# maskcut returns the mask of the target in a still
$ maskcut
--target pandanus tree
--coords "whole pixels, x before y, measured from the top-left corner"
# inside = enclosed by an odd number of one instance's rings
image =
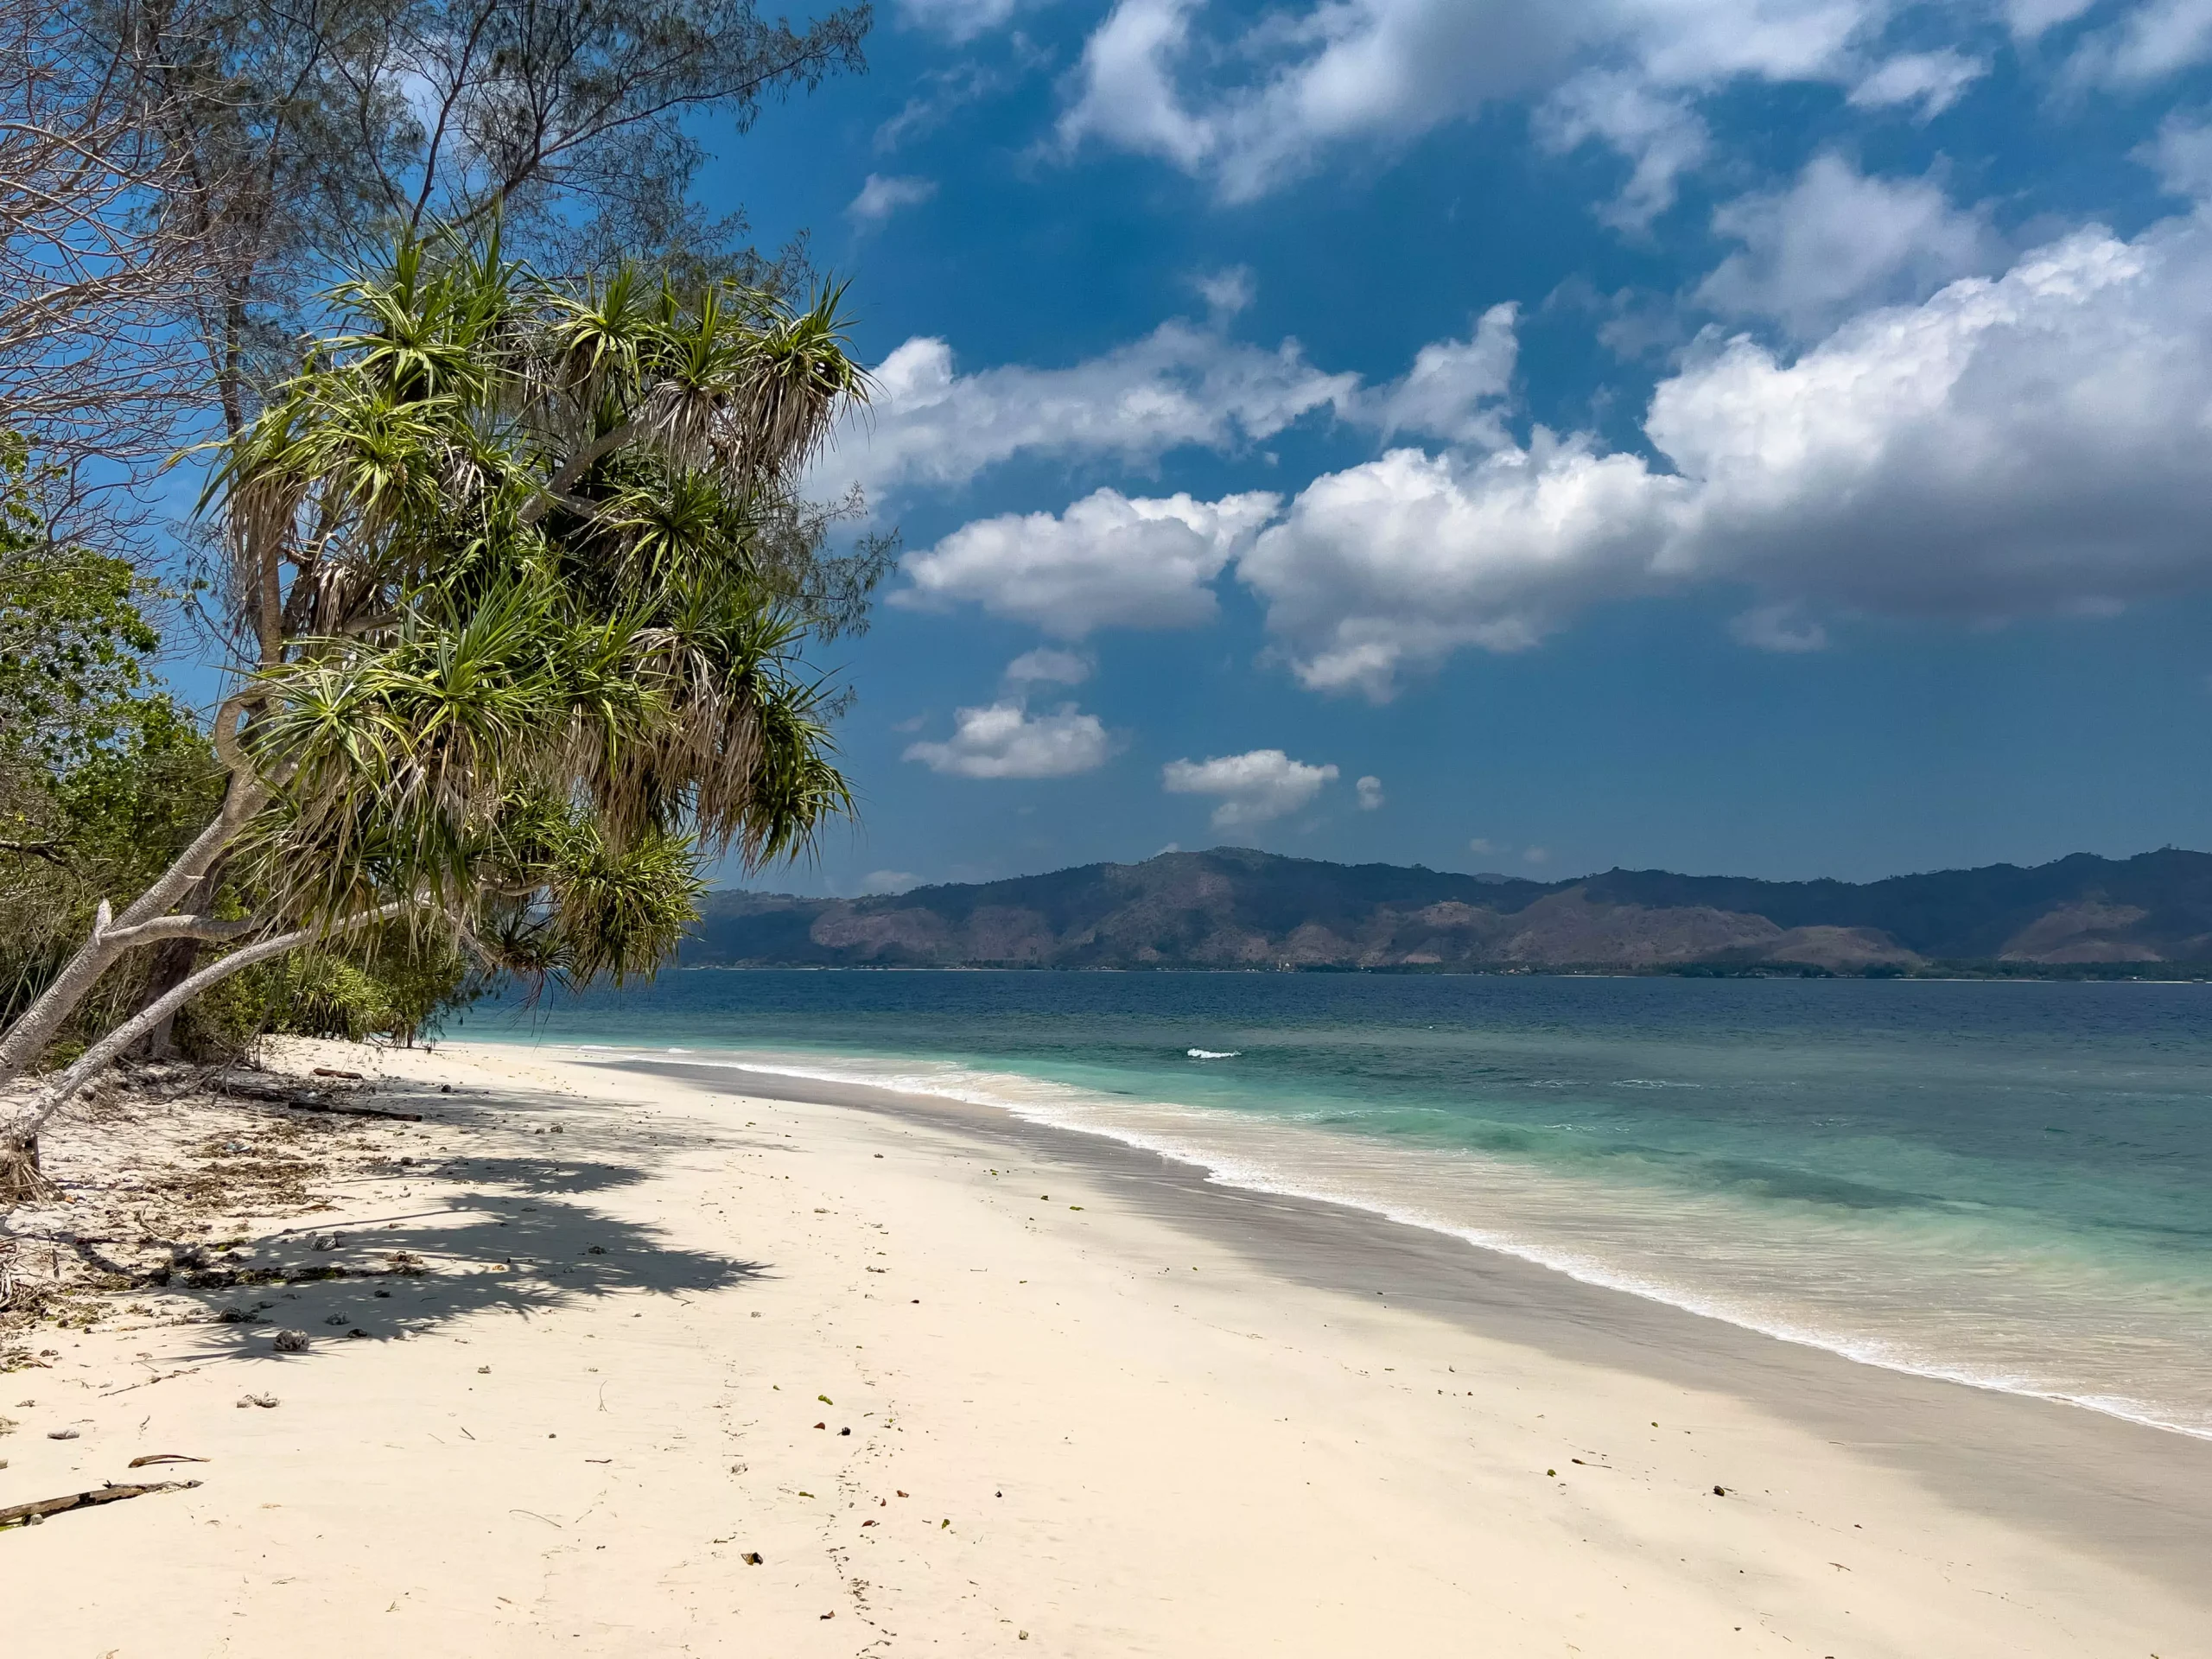
[[[214,450],[204,511],[219,528],[250,668],[216,713],[212,738],[228,779],[219,809],[182,856],[118,912],[104,903],[87,939],[0,1039],[0,1193],[36,1187],[36,1134],[54,1111],[185,1001],[228,974],[291,950],[371,932],[443,931],[486,969],[582,982],[650,973],[692,918],[706,861],[734,853],[748,868],[803,852],[852,802],[828,732],[828,691],[803,654],[821,618],[794,589],[787,554],[800,472],[868,383],[846,351],[836,289],[804,308],[728,283],[692,295],[632,270],[585,288],[540,282],[486,240],[403,242],[385,270],[331,296],[342,330],[315,346],[249,428]],[[181,938],[226,951],[53,1071],[41,1062],[95,982],[128,953]],[[218,916],[192,904],[218,868],[251,913]]]

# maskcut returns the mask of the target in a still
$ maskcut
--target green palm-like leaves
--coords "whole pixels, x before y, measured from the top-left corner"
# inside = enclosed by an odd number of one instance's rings
[[[626,271],[581,295],[542,283],[486,245],[404,244],[385,271],[352,282],[332,296],[348,320],[222,456],[212,487],[240,555],[242,594],[273,556],[285,567],[285,648],[257,679],[247,745],[276,798],[247,840],[256,881],[295,917],[332,918],[399,898],[447,920],[495,963],[574,978],[646,972],[672,948],[692,910],[702,857],[734,849],[750,865],[798,855],[853,804],[827,729],[825,689],[801,658],[809,627],[774,588],[761,530],[787,508],[791,481],[867,381],[845,352],[836,289],[799,314],[747,289],[719,289],[690,297]]]

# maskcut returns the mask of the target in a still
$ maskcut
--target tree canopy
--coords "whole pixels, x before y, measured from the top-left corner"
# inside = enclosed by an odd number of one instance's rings
[[[212,741],[227,775],[222,806],[193,845],[118,917],[96,918],[92,938],[0,1040],[0,1080],[30,1069],[88,986],[129,950],[179,938],[232,946],[231,952],[94,1043],[0,1131],[20,1149],[51,1109],[178,1000],[253,962],[358,931],[393,927],[454,940],[491,969],[579,980],[651,971],[692,917],[704,860],[732,853],[748,866],[801,853],[852,804],[825,721],[834,690],[804,653],[850,620],[817,568],[787,557],[799,474],[867,381],[845,349],[837,288],[798,304],[729,279],[693,289],[627,267],[585,283],[543,278],[508,255],[496,234],[403,237],[385,264],[328,296],[338,321],[237,437],[219,443],[203,511],[221,533],[228,601],[258,660],[217,716]],[[226,918],[175,909],[219,861],[252,903],[250,914]]]

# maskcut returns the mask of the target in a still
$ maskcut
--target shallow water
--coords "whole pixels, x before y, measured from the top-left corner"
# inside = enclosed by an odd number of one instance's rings
[[[1278,975],[690,972],[641,989],[520,1011],[481,1006],[451,1036],[666,1052],[956,1096],[1187,1157],[1230,1182],[1356,1204],[1616,1287],[1871,1362],[2076,1403],[2212,1437],[2212,987],[2196,985]]]

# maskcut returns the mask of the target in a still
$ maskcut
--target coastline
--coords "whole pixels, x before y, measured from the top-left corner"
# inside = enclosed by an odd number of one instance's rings
[[[2075,1408],[1887,1371],[1603,1288],[1370,1213],[1228,1186],[1154,1153],[956,1103],[666,1062],[567,1061],[514,1046],[453,1046],[430,1054],[345,1052],[424,1122],[375,1134],[417,1161],[334,1194],[340,1259],[406,1249],[431,1266],[378,1301],[363,1279],[296,1287],[282,1316],[309,1321],[326,1300],[372,1336],[276,1359],[264,1326],[156,1324],[58,1338],[50,1367],[9,1377],[0,1504],[121,1472],[126,1450],[211,1455],[202,1486],[0,1535],[0,1586],[27,1653],[274,1653],[314,1639],[344,1653],[1334,1653],[1980,1655],[2201,1654],[2212,1618],[2212,1444]],[[235,1406],[247,1386],[281,1392],[281,1409]]]

